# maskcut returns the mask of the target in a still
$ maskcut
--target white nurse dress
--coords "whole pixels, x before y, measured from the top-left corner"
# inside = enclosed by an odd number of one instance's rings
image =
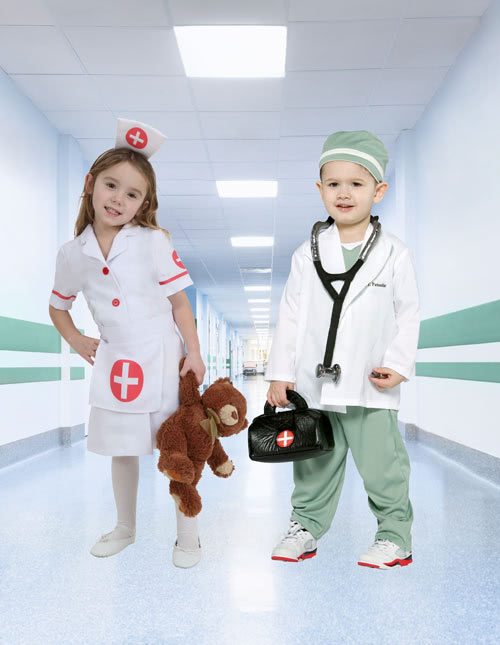
[[[58,309],[69,310],[78,292],[82,291],[101,336],[92,371],[89,400],[90,408],[87,450],[103,455],[118,456],[153,454],[156,433],[162,422],[179,407],[179,362],[184,353],[183,343],[175,325],[168,297],[192,284],[189,274],[174,249],[168,236],[162,231],[127,223],[115,236],[108,257],[104,259],[92,226],[88,225],[79,236],[63,245],[58,252],[54,285],[49,304]]]

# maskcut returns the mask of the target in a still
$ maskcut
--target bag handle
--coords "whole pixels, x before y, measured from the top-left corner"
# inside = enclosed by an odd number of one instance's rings
[[[297,392],[293,390],[287,389],[286,391],[287,397],[291,404],[295,406],[296,410],[308,410],[308,405],[304,398]],[[264,414],[276,414],[276,406],[272,406],[266,401],[264,408]]]

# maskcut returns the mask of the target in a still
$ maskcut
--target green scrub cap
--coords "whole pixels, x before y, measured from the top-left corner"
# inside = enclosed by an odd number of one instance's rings
[[[374,177],[377,182],[381,182],[383,178],[388,159],[388,154],[384,145],[381,140],[370,132],[362,130],[363,131],[340,131],[329,135],[324,144],[322,154],[319,161],[320,171],[324,164],[330,161],[342,160],[357,163],[366,168]]]

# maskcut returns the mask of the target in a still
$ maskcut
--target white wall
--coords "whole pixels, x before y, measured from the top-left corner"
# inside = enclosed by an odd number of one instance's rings
[[[51,124],[13,84],[10,79],[0,72],[0,117],[2,126],[2,144],[0,148],[0,193],[2,197],[2,223],[0,241],[0,315],[41,323],[51,323],[48,313],[48,301],[53,282],[56,253],[62,238],[69,230],[60,220],[62,203],[58,196],[58,168],[60,137]],[[0,405],[2,410],[1,445],[65,425],[73,425],[83,422],[84,406],[75,402],[84,401],[85,382],[73,380],[62,405],[62,382],[51,382],[4,385],[0,387]],[[45,367],[60,366],[64,360],[61,355],[2,351],[0,355],[0,366],[5,367]],[[81,182],[81,155],[75,142],[68,160],[66,191],[68,203],[75,200],[74,185]],[[83,365],[82,358],[73,356],[70,360],[72,365]],[[85,316],[74,319],[78,327],[86,326]],[[66,216],[74,221],[75,210]]]
[[[493,0],[478,29],[451,69],[442,86],[414,129],[415,207],[412,216],[418,238],[410,240],[410,246],[416,251],[422,320],[499,299],[498,211],[500,200],[500,127],[499,122],[500,88],[498,65],[500,58],[500,1]],[[500,436],[496,401],[500,392],[500,384],[418,377],[416,422],[419,427],[500,458]],[[418,361],[500,361],[500,342],[487,345],[419,350]]]

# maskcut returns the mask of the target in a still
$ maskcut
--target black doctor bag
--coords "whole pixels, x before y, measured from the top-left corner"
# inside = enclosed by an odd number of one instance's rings
[[[332,430],[329,420],[320,410],[309,408],[303,397],[298,393],[292,390],[287,390],[287,398],[296,408],[277,413],[275,408],[266,401],[264,408],[264,414],[256,417],[251,424],[248,431],[248,446],[250,459],[254,461],[267,462],[277,462],[296,461],[311,458],[332,450],[334,446],[334,442]]]

